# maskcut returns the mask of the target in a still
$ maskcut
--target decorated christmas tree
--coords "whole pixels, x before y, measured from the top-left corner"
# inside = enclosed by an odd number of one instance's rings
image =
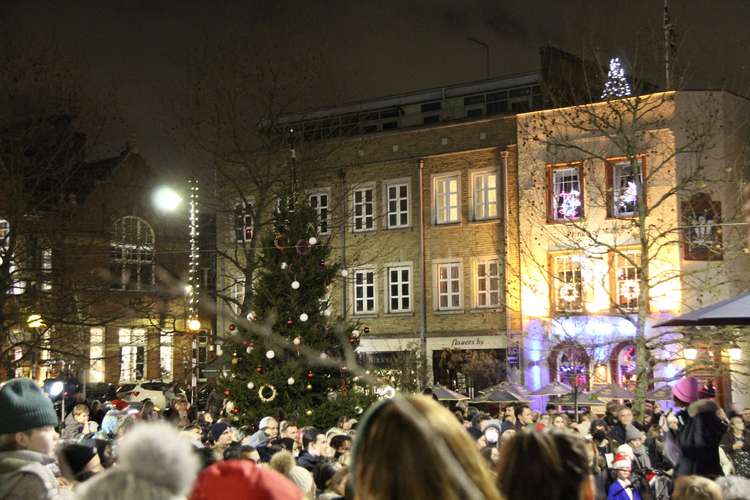
[[[606,99],[625,97],[631,95],[631,91],[630,86],[625,76],[624,70],[619,59],[620,58],[611,58],[609,65],[609,69],[608,76],[601,98]]]
[[[240,423],[250,424],[267,415],[275,415],[281,410],[302,425],[333,426],[339,416],[346,415],[353,417],[361,413],[372,401],[362,383],[336,361],[343,359],[344,349],[358,343],[357,325],[333,319],[329,297],[332,283],[341,272],[340,264],[331,261],[331,248],[319,239],[316,212],[306,202],[296,199],[293,191],[279,207],[274,216],[273,229],[261,237],[263,252],[260,271],[254,291],[253,311],[248,314],[249,328],[243,328],[231,358],[232,374],[223,380],[225,395],[234,405],[233,412]]]

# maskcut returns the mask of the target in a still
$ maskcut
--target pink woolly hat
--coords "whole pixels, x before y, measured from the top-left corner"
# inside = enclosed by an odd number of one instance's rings
[[[699,384],[696,378],[692,377],[684,377],[677,382],[673,387],[673,396],[681,401],[687,403],[691,403],[695,401],[699,398]]]

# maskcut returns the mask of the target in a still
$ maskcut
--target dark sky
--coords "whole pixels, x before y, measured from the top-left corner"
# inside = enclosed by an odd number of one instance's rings
[[[136,136],[140,150],[152,165],[169,169],[191,163],[167,132],[171,119],[169,105],[179,94],[185,69],[204,44],[220,41],[230,32],[265,38],[302,58],[315,56],[321,74],[337,85],[312,86],[307,100],[309,109],[337,101],[365,98],[485,78],[484,49],[466,40],[470,36],[489,44],[492,77],[537,69],[539,46],[548,43],[576,53],[594,47],[606,58],[613,54],[635,59],[634,47],[638,45],[638,59],[645,60],[655,52],[653,41],[661,37],[662,0],[455,0],[297,1],[272,0],[256,1],[135,0],[127,1],[87,0],[52,1],[19,0],[2,2],[0,17],[5,28],[52,38],[59,49],[85,68],[94,87],[115,89],[113,106],[123,119],[107,131],[105,144],[97,154],[116,153],[130,134]],[[750,0],[672,0],[671,9],[680,43],[681,74],[687,75],[686,85],[695,88],[727,86],[746,95],[750,76],[746,65],[750,36]],[[661,85],[661,72],[652,65],[647,76]]]

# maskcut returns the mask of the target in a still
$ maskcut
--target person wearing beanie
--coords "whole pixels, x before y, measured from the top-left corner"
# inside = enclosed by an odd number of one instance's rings
[[[96,443],[92,440],[87,440],[80,443],[68,443],[62,446],[58,451],[61,468],[66,478],[72,481],[81,482],[85,481],[104,469],[100,460]]]
[[[224,452],[228,449],[233,442],[234,438],[234,428],[222,421],[219,421],[211,427],[209,435],[213,450],[220,456],[223,456]]]
[[[96,475],[78,486],[76,500],[169,500],[183,498],[189,492],[200,466],[198,457],[192,450],[191,444],[179,437],[179,431],[169,424],[161,422],[137,423],[118,445],[118,465]]]
[[[615,475],[615,480],[610,486],[608,492],[607,500],[641,500],[641,496],[637,487],[635,487],[631,480],[631,469],[632,463],[628,456],[621,453],[617,453],[614,458],[611,468]]]
[[[53,500],[70,498],[70,491],[60,488],[52,471],[55,461],[53,454],[59,437],[55,429],[58,423],[58,419],[51,401],[31,379],[13,379],[0,388],[0,497],[4,500],[26,500],[30,499]]]
[[[295,464],[293,455],[287,451],[282,451],[274,454],[269,464],[270,468],[280,473],[294,483],[300,490],[304,494],[314,498],[316,490],[312,473],[301,467]]]
[[[693,377],[684,377],[673,386],[673,399],[675,404],[682,409],[677,415],[678,423],[678,429],[672,432],[672,436],[679,450],[679,456],[675,470],[675,477],[686,475],[698,475],[714,479],[724,474],[720,464],[719,447],[722,439],[729,427],[729,422],[725,413],[713,399],[700,399],[700,383]]]
[[[202,471],[196,481],[188,500],[228,500],[232,499],[255,500],[302,500],[305,494],[291,481],[274,470],[259,466],[249,461],[241,460],[231,460],[217,463]]]

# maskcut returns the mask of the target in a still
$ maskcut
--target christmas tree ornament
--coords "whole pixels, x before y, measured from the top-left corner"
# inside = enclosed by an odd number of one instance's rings
[[[355,329],[356,330],[352,330],[351,335],[356,338],[359,337],[360,333],[359,331]]]
[[[320,359],[327,359],[328,357],[328,356],[325,352],[321,352],[320,355]]]
[[[312,248],[307,240],[299,240],[295,246],[298,255],[302,256],[306,256],[310,254],[312,250]]]
[[[232,413],[235,414],[235,415],[240,413],[240,409],[236,407],[232,409]]]
[[[307,374],[307,378],[310,380],[314,378],[314,373],[312,371],[308,371]]]
[[[247,354],[253,353],[252,352],[254,348],[252,345],[248,345],[245,350]]]
[[[330,317],[332,315],[332,311],[331,308],[326,308],[323,313],[325,317]]]
[[[293,326],[294,322],[292,319],[288,319],[287,322],[287,326],[289,327]]]
[[[346,269],[342,269],[340,273],[342,277],[346,278],[348,275],[348,271]]]
[[[280,267],[282,270],[286,270],[288,268],[288,264],[285,262],[281,262]]]
[[[225,397],[229,397],[231,393],[232,392],[228,389],[225,389],[223,392],[223,393]]]
[[[308,416],[311,416],[313,414],[313,410],[312,409],[308,409],[306,412],[307,417]]]
[[[289,377],[287,381],[288,385],[294,385],[295,381],[296,380],[292,377]]]
[[[257,367],[256,367],[255,371],[257,372],[255,373],[261,374],[263,372],[263,368],[259,366]]]
[[[239,361],[238,358],[234,357],[233,357],[231,361],[231,364],[236,365],[237,365]]]
[[[303,322],[306,322],[308,319],[308,315],[305,313],[301,313],[299,317],[299,320]]]
[[[284,249],[283,242],[284,244],[284,239],[283,235],[277,235],[274,239],[274,245],[278,250],[283,251]]]
[[[247,383],[247,387],[249,390],[253,390],[255,386],[255,384],[251,381]]]
[[[300,345],[301,341],[301,338],[299,337],[295,337],[293,340],[293,344],[296,345]]]
[[[274,386],[270,384],[264,384],[259,388],[258,395],[260,400],[265,403],[273,401],[277,397],[277,392]]]
[[[300,283],[296,280],[294,280],[291,284],[291,288],[295,290],[299,289],[300,287]]]
[[[247,315],[247,320],[251,321],[255,321],[257,318],[254,312],[252,311],[250,311]]]
[[[266,358],[269,359],[269,360],[274,358],[275,356],[275,352],[272,350],[268,350],[265,354]]]
[[[313,237],[310,237],[308,241],[309,245],[313,245],[317,244],[318,241],[316,237],[312,236]]]
[[[359,406],[356,406],[355,408],[355,412],[357,415],[361,415],[363,412],[363,408]]]
[[[307,384],[306,388],[308,391],[312,390],[312,386],[311,384]]]

